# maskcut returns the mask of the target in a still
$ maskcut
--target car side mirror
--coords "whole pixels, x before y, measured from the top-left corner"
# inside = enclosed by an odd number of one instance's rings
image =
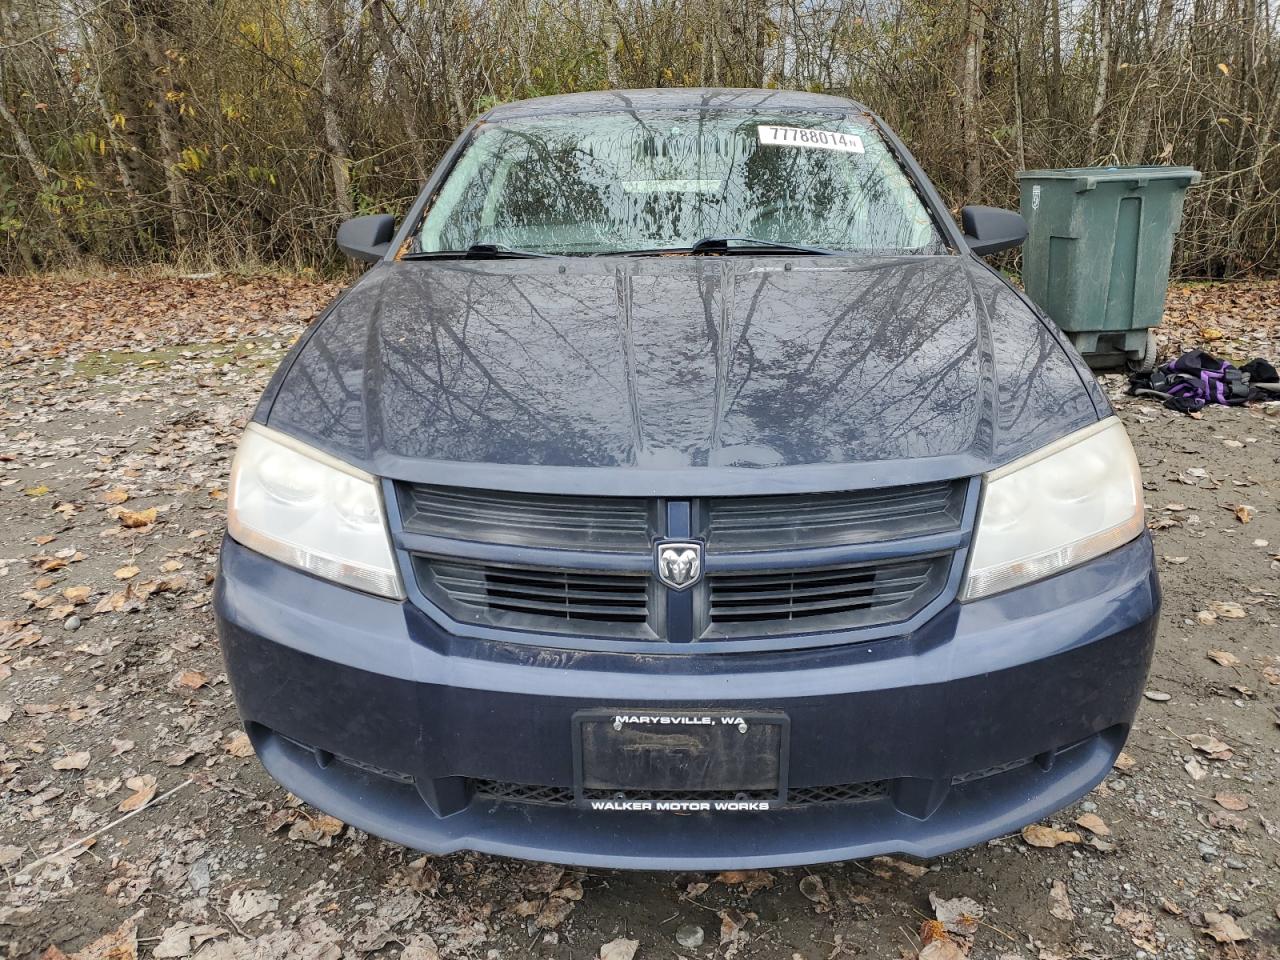
[[[1021,246],[1028,236],[1028,225],[1020,213],[987,206],[973,205],[964,207],[961,212],[963,230],[968,248],[976,255],[984,256],[1004,250]]]
[[[337,244],[342,251],[350,257],[359,261],[376,262],[385,256],[395,232],[395,219],[392,215],[381,214],[356,217],[341,223],[337,232]]]

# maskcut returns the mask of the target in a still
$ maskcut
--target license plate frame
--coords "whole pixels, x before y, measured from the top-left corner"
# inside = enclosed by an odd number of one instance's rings
[[[790,717],[777,711],[650,710],[635,708],[594,708],[577,711],[572,718],[575,806],[598,811],[604,794],[631,796],[635,801],[604,809],[695,811],[701,809],[723,809],[729,794],[745,794],[754,799],[744,809],[773,809],[784,804],[788,785]],[[739,724],[746,724],[746,734],[741,733]]]

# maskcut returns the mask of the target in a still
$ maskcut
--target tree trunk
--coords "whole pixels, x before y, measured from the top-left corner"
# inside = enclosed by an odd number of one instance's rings
[[[171,113],[169,95],[175,92],[171,74],[171,65],[154,33],[154,25],[140,18],[139,29],[142,33],[142,46],[150,64],[154,80],[153,95],[156,130],[162,153],[161,162],[173,231],[174,246],[180,250],[192,237],[192,222],[187,204],[186,185],[179,166],[182,161],[179,140]]]
[[[1142,73],[1140,82],[1149,82],[1159,71],[1163,63],[1171,38],[1173,10],[1173,0],[1159,0],[1149,53],[1150,62]],[[1151,125],[1151,117],[1156,112],[1157,103],[1152,103],[1139,108],[1132,139],[1130,160],[1135,163],[1142,163],[1146,154]]]
[[[323,45],[321,71],[323,124],[336,207],[340,215],[345,219],[354,216],[354,210],[349,171],[350,155],[340,122],[340,94],[342,86],[339,77],[337,60],[345,32],[341,7],[343,0],[326,0],[324,8]]]
[[[8,128],[21,155],[43,190],[48,191],[52,189],[52,179],[48,168],[39,157],[16,116],[10,110],[0,97],[0,118]],[[54,228],[54,235],[59,254],[68,257],[74,256],[74,246],[65,231],[61,222],[50,213],[49,218]]]
[[[402,57],[398,53],[384,10],[386,0],[372,0],[369,9],[370,17],[388,71],[388,89],[392,99],[396,102],[409,146],[415,171],[422,182],[430,176],[430,170],[415,114],[416,97],[411,96]]]
[[[1097,156],[1098,145],[1101,132],[1102,118],[1107,102],[1112,47],[1110,0],[1097,0],[1098,61],[1090,126],[1088,137],[1088,149],[1085,161],[1091,164]]]
[[[979,197],[981,189],[980,132],[979,105],[981,70],[981,57],[986,14],[982,4],[986,0],[968,0],[966,7],[966,31],[961,90],[962,123],[964,150],[964,175],[966,199],[971,201]]]

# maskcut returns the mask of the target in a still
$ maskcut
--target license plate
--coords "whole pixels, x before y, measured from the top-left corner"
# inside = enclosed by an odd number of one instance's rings
[[[784,794],[789,725],[785,715],[773,713],[696,712],[653,712],[641,710],[589,710],[574,716],[575,789],[577,805],[592,810],[622,812],[751,812],[771,809],[781,804]]]

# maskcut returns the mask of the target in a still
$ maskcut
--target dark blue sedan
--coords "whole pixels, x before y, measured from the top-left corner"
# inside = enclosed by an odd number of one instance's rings
[[[223,650],[245,726],[267,771],[298,796],[363,830],[429,852],[469,849],[585,865],[696,869],[813,863],[893,852],[929,857],[1013,831],[1076,800],[1106,776],[1129,731],[1150,663],[1159,596],[1135,453],[1104,395],[1060,331],[979,257],[1020,244],[1027,229],[1016,213],[966,206],[959,228],[902,142],[866,108],[838,97],[758,90],[653,90],[585,94],[526,101],[489,110],[458,139],[405,217],[365,216],[342,225],[339,246],[374,265],[306,332],[266,389],[236,456],[215,601]]]

